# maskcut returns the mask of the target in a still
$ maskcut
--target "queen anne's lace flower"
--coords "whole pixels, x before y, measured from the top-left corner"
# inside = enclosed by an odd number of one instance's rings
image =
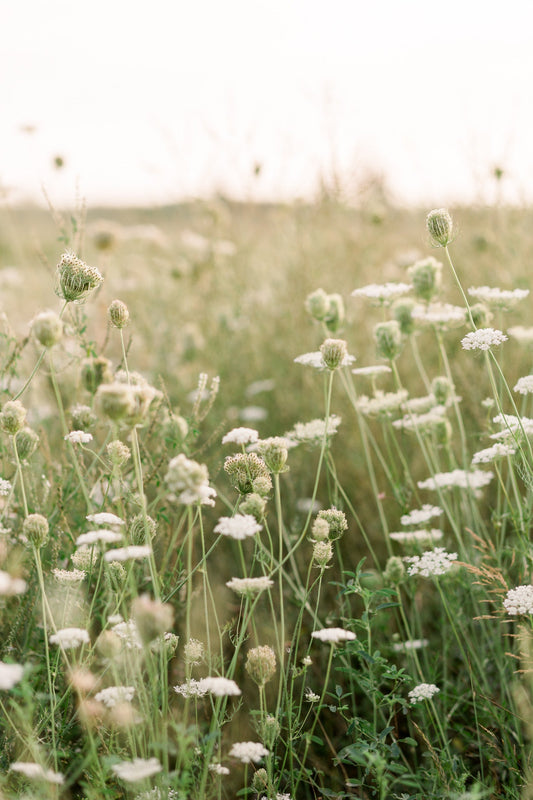
[[[526,394],[533,393],[533,375],[528,375],[519,378],[515,386],[514,387],[514,391],[518,392],[525,395]]]
[[[471,464],[491,462],[498,458],[513,455],[517,450],[509,444],[497,442],[497,443],[490,447],[474,453]]]
[[[405,526],[414,525],[421,525],[433,518],[441,515],[443,511],[440,507],[424,504],[420,509],[416,509],[401,517],[401,524]]]
[[[74,444],[85,444],[91,442],[93,438],[92,434],[79,430],[75,430],[64,436],[64,439]]]
[[[200,690],[203,691],[208,692],[217,696],[236,696],[242,693],[235,681],[224,677],[214,676],[212,677],[207,677],[199,681]]]
[[[319,370],[324,370],[328,368],[320,351],[314,351],[303,354],[294,358],[294,363],[306,366],[310,366]],[[343,358],[339,366],[350,366],[356,360],[354,356],[347,354]]]
[[[135,690],[133,686],[110,686],[103,689],[95,695],[95,700],[103,703],[106,707],[111,708],[120,703],[130,702],[134,698]]]
[[[419,530],[392,532],[389,535],[391,539],[402,544],[417,544],[421,545],[426,544],[431,544],[440,540],[443,536],[443,532],[439,529],[430,529],[432,530],[419,529]]]
[[[11,596],[24,593],[26,591],[27,585],[23,579],[13,577],[8,573],[0,569],[0,596]]]
[[[356,639],[356,636],[353,632],[340,628],[331,627],[333,628],[326,628],[315,631],[311,633],[311,637],[327,643],[337,644],[341,642]]]
[[[455,487],[466,489],[470,489],[475,491],[487,485],[492,480],[494,476],[492,472],[479,470],[467,471],[460,469],[456,469],[446,473],[437,473],[432,477],[423,481],[418,481],[418,487],[422,489],[445,489]]]
[[[515,326],[508,329],[507,332],[511,337],[516,339],[519,343],[530,346],[533,345],[533,327]]]
[[[370,284],[355,290],[350,294],[355,297],[364,297],[382,303],[393,300],[411,291],[412,287],[410,284],[389,282],[381,285],[377,284]]]
[[[60,785],[64,783],[64,776],[60,773],[55,772],[50,769],[46,769],[39,764],[32,762],[13,762],[10,766],[11,770],[22,774],[29,779],[45,781],[49,783]]]
[[[508,338],[502,331],[491,328],[480,328],[469,333],[460,341],[464,350],[475,350],[477,349],[487,351],[492,347],[504,343]]]
[[[94,531],[90,531],[80,535],[76,541],[76,546],[79,547],[84,545],[88,545],[90,546],[98,542],[107,543],[114,543],[122,540],[123,537],[121,533],[116,532],[103,529],[99,529]]]
[[[22,679],[24,668],[22,665],[17,664],[0,662],[0,690],[10,690]]]
[[[246,427],[239,427],[233,429],[224,436],[222,440],[222,444],[231,443],[242,444],[257,443],[260,437],[257,430]]]
[[[420,556],[416,556],[404,557],[404,561],[410,564],[408,571],[409,576],[420,575],[424,577],[429,577],[442,575],[446,573],[453,567],[453,562],[458,559],[457,553],[447,553],[444,548],[440,547],[424,553]]]
[[[408,395],[408,391],[403,389],[396,392],[389,392],[387,393],[377,390],[372,398],[362,394],[356,401],[356,407],[359,412],[366,416],[376,416],[382,414],[386,414],[398,410],[407,399]]]
[[[409,699],[412,705],[423,701],[424,700],[429,700],[436,694],[440,692],[440,690],[435,684],[421,683],[412,689],[408,694]]]
[[[112,526],[115,525],[122,526],[126,523],[121,518],[114,514],[109,512],[98,512],[98,513],[87,515],[86,519],[90,522],[96,525],[108,525]]]
[[[515,436],[520,434],[533,435],[533,419],[526,417],[519,417],[509,414],[499,414],[493,418],[493,423],[501,425],[503,429],[491,435],[490,439],[500,439],[504,440],[508,438],[515,438]]]
[[[154,775],[158,773],[162,770],[162,766],[156,758],[145,759],[139,758],[135,758],[131,761],[124,761],[113,765],[111,769],[118,777],[127,782],[137,782]]]
[[[57,569],[53,569],[52,573],[54,577],[59,583],[63,583],[67,584],[72,583],[79,583],[85,578],[86,574],[85,570],[80,570],[76,569],[72,570]]]
[[[207,688],[201,686],[201,681],[190,679],[183,684],[174,686],[174,691],[186,698],[191,697],[203,697],[207,692]]]
[[[464,308],[445,303],[431,303],[427,306],[423,305],[417,305],[412,311],[412,318],[420,322],[438,327],[444,327],[460,325],[464,323],[466,319],[466,309]]]
[[[529,289],[525,289],[503,290],[497,287],[482,286],[478,287],[472,287],[468,289],[468,293],[477,300],[486,304],[503,308],[508,308],[513,306],[522,299],[526,298],[529,294]]]
[[[391,373],[392,369],[387,365],[374,365],[372,366],[356,368],[351,370],[352,374],[360,376],[373,377],[383,374]]]
[[[71,627],[69,628],[61,629],[50,636],[50,643],[59,645],[62,649],[72,649],[77,647],[82,644],[91,642],[88,631],[80,628]]]
[[[0,496],[7,496],[10,492],[12,488],[12,484],[8,480],[2,479],[0,477]]]
[[[233,578],[225,584],[226,586],[241,595],[253,595],[270,588],[275,582],[266,576],[261,576],[254,578]]]
[[[270,754],[268,750],[261,743],[251,742],[237,742],[239,743],[234,743],[229,753],[230,756],[239,759],[242,763],[247,764],[253,762],[257,763],[265,756]]]
[[[407,640],[403,642],[397,642],[393,644],[393,648],[394,652],[406,652],[421,649],[429,645],[429,639],[415,639],[413,640]]]
[[[117,548],[110,550],[105,553],[104,558],[107,562],[120,561],[120,562],[130,560],[149,557],[152,551],[150,546],[144,545],[130,545],[122,548]]]
[[[233,517],[221,517],[214,529],[214,532],[237,540],[241,540],[253,536],[262,530],[262,526],[258,523],[252,515],[245,515],[237,514]]]
[[[508,591],[506,597],[503,602],[503,604],[508,614],[513,615],[533,614],[533,585],[521,585],[516,588]]]

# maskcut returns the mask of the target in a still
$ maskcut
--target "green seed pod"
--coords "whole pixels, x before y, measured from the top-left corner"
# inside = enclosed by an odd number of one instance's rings
[[[134,414],[136,407],[135,399],[131,387],[126,384],[115,382],[114,383],[102,384],[98,387],[96,397],[99,407],[103,413],[113,421],[117,422],[123,420],[129,415]]]
[[[330,294],[328,297],[329,307],[324,319],[327,328],[331,333],[336,333],[343,324],[345,317],[344,301],[340,294]]]
[[[408,271],[415,294],[419,298],[425,302],[430,302],[440,290],[442,273],[442,264],[432,257],[418,261],[410,267]]]
[[[410,298],[403,299],[400,299],[393,304],[392,311],[394,318],[399,324],[402,335],[407,336],[411,335],[416,327],[416,323],[412,315],[413,310],[416,304],[414,300]]]
[[[309,314],[315,319],[319,321],[324,320],[329,311],[330,305],[329,298],[326,292],[322,289],[317,289],[317,290],[308,295],[305,302],[305,307]]]

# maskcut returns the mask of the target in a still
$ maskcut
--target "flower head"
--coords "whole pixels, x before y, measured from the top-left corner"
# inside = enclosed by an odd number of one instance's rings
[[[91,291],[99,287],[103,283],[103,278],[98,269],[87,265],[72,252],[68,251],[62,255],[62,256],[57,268],[56,275],[56,294],[69,302],[83,302]]]
[[[233,517],[221,517],[214,529],[214,532],[237,540],[241,540],[253,536],[257,533],[262,530],[262,526],[258,524],[252,515],[245,515],[237,514]]]
[[[259,433],[254,429],[243,427],[239,427],[231,430],[222,438],[222,444],[230,443],[241,444],[256,443],[259,439]]]
[[[235,681],[223,677],[214,676],[210,677],[206,677],[199,682],[201,690],[212,694],[216,696],[237,696],[242,693]]]
[[[63,649],[73,649],[85,643],[90,643],[90,638],[87,630],[73,627],[69,628],[61,629],[49,637],[52,644],[57,644]]]
[[[337,644],[341,642],[356,639],[356,636],[353,632],[340,628],[331,627],[333,628],[325,628],[312,632],[311,637],[326,643]]]
[[[509,615],[518,615],[533,614],[533,585],[521,585],[516,588],[508,591],[506,597],[503,602],[504,607]]]
[[[156,774],[162,770],[162,766],[156,758],[145,759],[139,758],[135,758],[131,761],[124,761],[113,765],[111,769],[118,777],[127,782],[137,782],[143,780]]]
[[[0,662],[0,690],[10,690],[22,679],[24,668],[22,665],[17,664]]]
[[[269,751],[261,743],[251,742],[237,742],[239,743],[234,743],[229,753],[229,755],[236,758],[245,764],[258,762],[265,756],[269,756]]]
[[[426,225],[430,236],[436,246],[446,247],[452,241],[453,229],[453,223],[452,218],[448,210],[444,208],[440,208],[429,212],[426,219]]]
[[[85,444],[90,442],[94,439],[91,433],[90,433],[79,430],[75,430],[64,436],[64,439],[74,444]]]
[[[411,565],[407,568],[410,576],[420,575],[424,577],[430,577],[442,575],[450,571],[454,565],[453,562],[458,559],[457,553],[448,553],[443,547],[438,547],[419,556],[404,557],[404,561]]]
[[[95,700],[104,704],[108,708],[113,708],[115,705],[131,701],[135,694],[135,689],[131,686],[110,686],[104,689],[103,689],[95,695]]]
[[[413,688],[408,694],[410,702],[413,705],[424,700],[429,700],[436,694],[440,692],[440,689],[434,684],[422,683]]]
[[[274,583],[267,575],[254,578],[233,578],[225,584],[226,586],[238,594],[252,596],[272,587]]]
[[[45,769],[42,765],[32,762],[13,762],[10,766],[11,770],[22,774],[29,779],[45,781],[49,783],[60,785],[64,783],[64,777],[61,773],[57,773],[50,769]]]
[[[469,333],[460,341],[464,350],[472,350],[479,349],[485,351],[506,341],[508,338],[502,331],[491,328],[480,328]]]

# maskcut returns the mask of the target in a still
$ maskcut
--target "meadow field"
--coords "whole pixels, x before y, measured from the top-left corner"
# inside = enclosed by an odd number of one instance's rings
[[[533,209],[509,208],[399,209],[379,198],[354,208],[327,197],[313,204],[261,205],[232,203],[222,198],[157,209],[3,209],[0,215],[0,514],[0,799],[152,800],[374,798],[385,800],[533,798],[533,602],[531,528],[533,493],[533,333],[530,262],[533,247]]]

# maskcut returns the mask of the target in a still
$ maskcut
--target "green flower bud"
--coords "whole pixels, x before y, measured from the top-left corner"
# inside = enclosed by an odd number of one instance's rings
[[[391,361],[397,358],[402,349],[403,343],[400,326],[397,320],[391,320],[389,321],[377,324],[374,328],[374,338],[378,357]]]
[[[259,646],[248,651],[245,668],[257,685],[261,688],[273,677],[276,671],[276,657],[273,649],[269,646]]]
[[[40,514],[31,514],[24,519],[23,526],[23,533],[30,544],[37,548],[41,548],[47,543],[49,536],[49,527],[47,519]]]
[[[11,435],[15,435],[17,433],[23,428],[25,421],[27,412],[25,408],[19,400],[5,402],[0,415],[0,426],[3,431]]]
[[[127,305],[116,298],[108,307],[108,318],[113,326],[119,329],[123,328],[128,324],[130,316]]]
[[[383,575],[385,582],[390,585],[397,585],[402,582],[405,576],[405,566],[402,559],[399,557],[393,556],[388,559]]]
[[[432,257],[418,261],[407,270],[416,296],[425,302],[430,302],[441,288],[442,264]]]
[[[103,283],[103,278],[98,269],[89,266],[71,252],[66,252],[62,256],[56,272],[56,294],[69,302],[83,302],[91,291],[99,287]]]
[[[329,311],[330,305],[329,298],[326,292],[322,289],[317,289],[317,290],[308,295],[305,302],[305,307],[309,314],[315,319],[319,321],[324,320]]]
[[[447,209],[442,208],[433,210],[427,215],[426,223],[428,231],[434,243],[439,246],[445,247],[452,241],[453,227],[453,222],[450,214]]]
[[[32,333],[40,344],[45,347],[51,347],[61,340],[63,333],[63,323],[57,314],[52,311],[45,311],[36,316],[31,324]]]
[[[328,369],[334,370],[341,366],[344,359],[348,353],[346,341],[339,339],[326,339],[320,348],[320,351],[325,364]]]
[[[17,433],[14,439],[14,446],[17,450],[18,456],[21,462],[27,461],[34,453],[39,443],[39,435],[29,427],[26,426]]]
[[[83,361],[81,374],[82,382],[86,390],[92,394],[95,394],[100,385],[106,383],[110,383],[113,379],[111,371],[111,362],[103,356],[93,358],[88,358]]]
[[[405,299],[400,299],[393,304],[392,311],[394,318],[399,324],[402,335],[407,336],[411,335],[416,327],[416,323],[412,316],[412,312],[416,304],[414,300],[410,298],[403,298]]]

